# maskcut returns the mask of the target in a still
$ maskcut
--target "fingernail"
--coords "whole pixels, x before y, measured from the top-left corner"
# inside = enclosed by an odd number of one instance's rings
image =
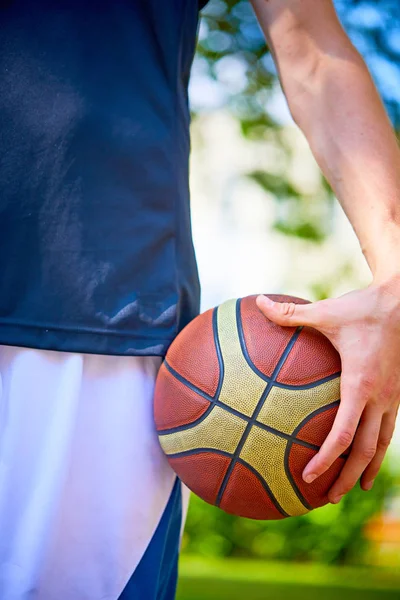
[[[374,480],[368,482],[363,485],[363,489],[366,491],[370,491],[372,488],[374,484]]]
[[[338,504],[341,500],[343,498],[344,494],[340,495],[339,495],[333,498],[334,499],[330,502],[333,504]]]
[[[303,478],[306,483],[312,483],[317,477],[317,475],[315,474],[307,474],[309,475],[305,475]]]

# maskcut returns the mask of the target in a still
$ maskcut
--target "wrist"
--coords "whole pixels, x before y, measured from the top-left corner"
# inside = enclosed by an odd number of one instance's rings
[[[374,244],[369,247],[363,248],[363,253],[367,261],[372,273],[374,283],[380,285],[386,282],[390,285],[391,281],[397,287],[397,282],[400,281],[400,228],[398,224],[390,223],[386,223],[381,229],[378,235],[376,235]]]
[[[394,309],[398,310],[400,306],[400,273],[398,269],[396,273],[388,270],[380,272],[380,276],[374,276],[373,280],[371,285],[374,287],[380,297],[385,298],[389,301],[390,306]]]

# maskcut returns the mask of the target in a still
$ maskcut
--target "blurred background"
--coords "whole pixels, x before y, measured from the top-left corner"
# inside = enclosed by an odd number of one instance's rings
[[[202,311],[230,298],[263,292],[291,294],[315,300],[339,295],[370,282],[370,274],[353,231],[315,162],[304,138],[292,121],[278,82],[276,70],[248,0],[211,0],[202,13],[197,53],[192,72],[190,98],[193,115],[191,172],[192,224],[202,287]],[[341,594],[343,600],[400,598],[400,428],[399,424],[388,458],[372,492],[364,494],[357,488],[337,506],[330,505],[303,517],[277,522],[258,522],[232,517],[192,496],[184,538],[178,600],[232,599],[241,598],[275,600],[301,598],[331,600]],[[344,27],[365,59],[378,86],[396,130],[400,130],[400,5],[398,0],[336,0],[335,4]]]

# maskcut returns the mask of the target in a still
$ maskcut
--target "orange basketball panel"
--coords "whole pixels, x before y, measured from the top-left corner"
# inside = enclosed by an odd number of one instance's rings
[[[171,345],[166,357],[168,364],[182,376],[204,392],[211,396],[215,395],[217,389],[219,378],[219,364],[213,334],[213,326],[212,322],[213,310],[209,310],[192,320],[177,337]]]
[[[285,518],[276,507],[259,479],[254,473],[241,463],[236,463],[234,467],[225,489],[220,506],[224,511],[234,514],[254,519],[275,520]]]
[[[156,382],[154,398],[154,414],[157,430],[160,431],[182,426],[191,423],[202,416],[210,406],[210,402],[174,377],[163,364],[160,369]]]
[[[256,295],[243,298],[240,304],[240,313],[244,339],[249,356],[251,360],[257,369],[267,376],[271,376],[283,352],[296,329],[292,327],[283,328],[268,320],[261,312],[256,304]],[[269,295],[273,300],[292,300],[291,297],[277,296]]]
[[[338,458],[326,472],[310,484],[307,484],[302,478],[302,473],[306,465],[313,457],[317,451],[294,443],[290,451],[288,464],[290,473],[300,492],[312,508],[316,508],[324,505],[328,503],[328,499],[327,494],[330,489],[338,477],[344,464],[344,459]]]
[[[341,363],[339,354],[325,336],[316,330],[306,326],[299,335],[284,364],[277,378],[277,382],[293,385],[305,385],[332,375],[341,371]]]
[[[303,426],[296,434],[296,437],[302,440],[315,445],[320,446],[323,444],[331,429],[337,413],[338,407],[337,405],[317,414],[308,421]]]
[[[191,490],[203,499],[211,504],[215,504],[219,490],[226,472],[230,464],[231,458],[220,454],[204,451],[204,452],[178,457],[169,456],[168,459],[173,469],[187,486]]]

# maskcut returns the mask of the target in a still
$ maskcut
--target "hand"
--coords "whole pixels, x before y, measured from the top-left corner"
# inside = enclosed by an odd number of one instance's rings
[[[393,280],[384,284],[373,284],[366,289],[352,292],[341,297],[302,305],[274,302],[264,296],[257,297],[258,307],[268,319],[282,326],[310,326],[318,330],[327,337],[340,354],[342,363],[341,390],[341,401],[333,427],[319,451],[308,464],[303,473],[303,478],[308,484],[326,471],[339,456],[351,446],[351,451],[339,477],[328,494],[330,502],[336,503],[353,488],[360,477],[362,490],[370,490],[382,463],[393,434],[400,398],[400,281]]]

